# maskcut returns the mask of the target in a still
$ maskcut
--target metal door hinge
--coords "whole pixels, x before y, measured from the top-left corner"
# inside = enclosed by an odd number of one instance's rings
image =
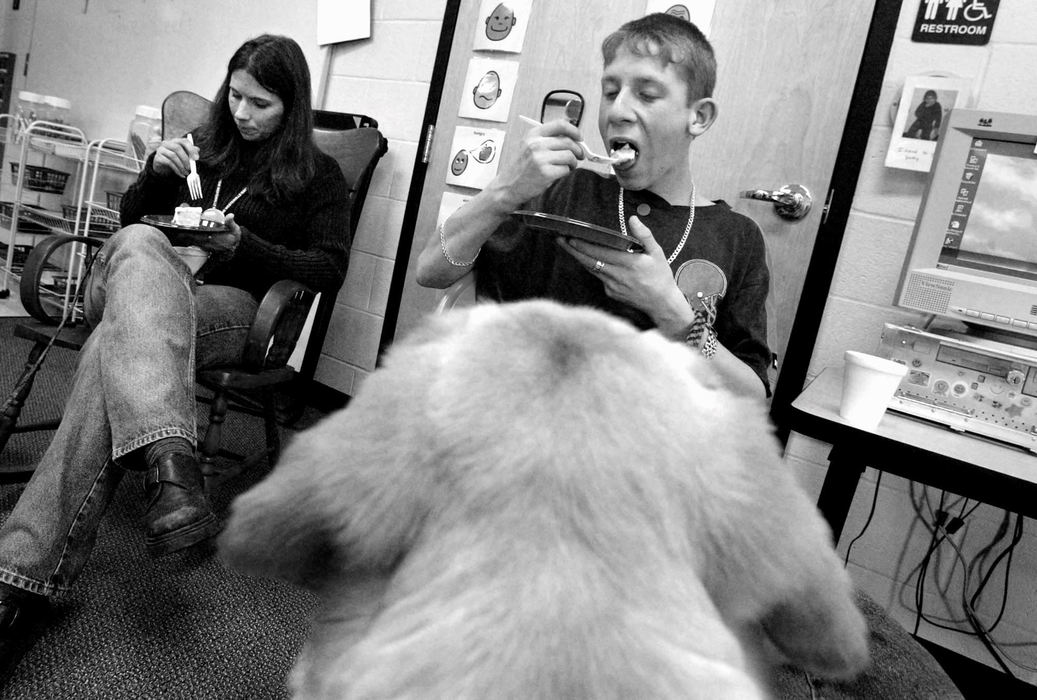
[[[425,139],[422,150],[422,163],[427,164],[430,162],[432,146],[434,138],[435,128],[435,124],[429,124],[426,129]]]
[[[834,189],[830,189],[828,196],[822,210],[822,224],[826,223],[828,218],[833,201],[835,192]]]

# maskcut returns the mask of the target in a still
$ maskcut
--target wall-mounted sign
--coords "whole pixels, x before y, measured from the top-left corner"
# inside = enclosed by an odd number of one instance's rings
[[[716,0],[685,0],[679,3],[672,0],[647,0],[644,14],[661,13],[669,14],[693,23],[708,38]]]
[[[989,41],[1000,0],[919,0],[919,7],[911,39],[916,42],[931,43],[977,45],[986,45]]]
[[[495,58],[472,58],[469,63],[469,67],[459,109],[460,116],[469,118],[503,122],[507,120],[518,74],[519,62],[502,60]]]
[[[505,131],[458,126],[455,130],[454,140],[451,147],[452,159],[445,180],[447,184],[481,190],[495,177],[499,163],[498,155],[503,145]]]
[[[529,22],[532,0],[482,0],[480,15],[481,21],[477,23],[473,49],[517,53],[521,52],[525,34]]]

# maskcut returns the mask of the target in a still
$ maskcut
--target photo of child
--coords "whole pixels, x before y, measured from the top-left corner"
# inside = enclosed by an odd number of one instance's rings
[[[938,140],[940,126],[947,110],[941,105],[937,91],[933,89],[926,89],[919,100],[917,94],[924,91],[920,87],[916,92],[916,100],[912,100],[912,104],[917,104],[914,113],[914,119],[910,125],[903,133],[904,138],[908,138],[934,141]],[[946,103],[953,106],[956,95],[955,91],[947,91]]]

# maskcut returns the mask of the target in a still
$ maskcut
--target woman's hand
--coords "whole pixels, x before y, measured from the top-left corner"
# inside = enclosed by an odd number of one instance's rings
[[[185,137],[163,140],[156,150],[152,166],[154,171],[160,175],[186,177],[190,170],[190,160],[197,160],[200,152],[198,148]]]
[[[583,151],[578,144],[581,136],[578,129],[563,118],[530,128],[524,137],[516,160],[503,172],[499,174],[495,182],[513,203],[517,206],[539,195],[553,182],[563,177],[576,167]]]
[[[628,221],[628,231],[644,245],[644,253],[631,253],[570,238],[559,238],[560,245],[591,273],[600,279],[608,296],[647,313],[663,332],[678,331],[691,320],[692,313],[686,299],[676,283],[665,253],[655,240],[650,230],[634,215]]]
[[[205,242],[199,245],[204,249],[216,253],[230,253],[232,256],[241,240],[242,232],[242,228],[234,222],[234,214],[228,214],[225,219],[224,223],[228,230],[224,232],[210,234]]]

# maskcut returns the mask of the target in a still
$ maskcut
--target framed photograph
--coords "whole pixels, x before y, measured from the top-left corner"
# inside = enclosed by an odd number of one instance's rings
[[[889,167],[928,172],[931,167],[941,127],[951,110],[956,107],[969,107],[972,79],[953,77],[922,76],[910,76],[906,79],[894,121],[891,141],[884,165]]]

